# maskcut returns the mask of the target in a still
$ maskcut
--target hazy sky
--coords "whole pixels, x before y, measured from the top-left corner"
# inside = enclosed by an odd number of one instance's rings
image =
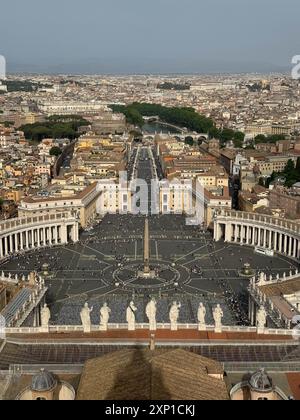
[[[9,71],[24,71],[104,73],[150,73],[268,71],[285,70],[289,69],[292,56],[300,53],[300,0],[294,0],[80,0],[1,0],[0,15],[0,54],[6,55]]]

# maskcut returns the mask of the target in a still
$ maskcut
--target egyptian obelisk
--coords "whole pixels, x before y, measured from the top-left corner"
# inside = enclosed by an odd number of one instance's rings
[[[149,260],[150,262],[150,258],[149,239],[149,221],[147,217],[145,220],[144,239],[144,272],[145,276],[149,275],[150,271]]]
[[[148,218],[145,219],[144,238],[144,267],[143,271],[138,271],[138,277],[143,278],[154,278],[157,276],[156,275],[155,271],[150,269],[150,239],[149,226],[149,222]]]

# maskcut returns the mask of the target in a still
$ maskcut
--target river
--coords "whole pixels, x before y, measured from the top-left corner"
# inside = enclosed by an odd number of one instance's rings
[[[151,123],[147,123],[143,125],[142,130],[145,133],[151,134],[160,133],[168,134],[169,133],[176,134],[180,134],[180,131],[172,127],[169,127],[162,124],[158,122],[155,122]]]

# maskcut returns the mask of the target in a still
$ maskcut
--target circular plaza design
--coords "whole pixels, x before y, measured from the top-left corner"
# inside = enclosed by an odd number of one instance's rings
[[[80,325],[80,310],[86,301],[93,309],[91,316],[94,325],[99,324],[99,310],[106,301],[111,309],[111,323],[126,323],[125,313],[129,302],[133,299],[137,307],[137,322],[146,323],[145,306],[151,297],[156,297],[158,306],[157,321],[163,323],[168,322],[170,304],[175,300],[181,303],[180,323],[197,323],[197,312],[200,301],[207,307],[207,324],[213,324],[212,310],[218,303],[222,306],[224,313],[224,325],[249,325],[248,307],[250,278],[241,276],[241,272],[250,266],[256,276],[263,272],[267,277],[280,275],[299,268],[298,261],[276,254],[272,257],[256,254],[252,247],[239,243],[228,243],[224,240],[214,241],[211,232],[201,230],[198,226],[188,226],[184,216],[170,215],[150,216],[149,221],[149,260],[146,264],[154,275],[139,276],[145,269],[145,240],[144,236],[145,216],[107,215],[100,224],[90,231],[81,233],[79,242],[45,247],[17,254],[3,261],[0,269],[7,275],[23,277],[35,270],[45,278],[45,283],[48,289],[46,299],[51,311],[51,320],[54,325]]]
[[[189,281],[190,275],[188,269],[183,266],[175,267],[170,263],[163,261],[155,263],[150,264],[150,268],[154,275],[149,277],[149,278],[139,275],[143,269],[143,262],[130,264],[123,267],[119,268],[113,272],[113,278],[115,282],[115,285],[122,285],[124,289],[128,290],[129,292],[133,290],[140,293],[150,290],[170,291],[175,289]]]

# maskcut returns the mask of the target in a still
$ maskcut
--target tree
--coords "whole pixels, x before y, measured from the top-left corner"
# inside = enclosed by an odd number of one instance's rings
[[[20,127],[20,130],[24,132],[26,139],[40,141],[45,138],[67,138],[72,140],[78,137],[79,135],[78,131],[79,127],[85,126],[90,124],[88,121],[79,116],[67,115],[69,116],[57,116],[49,117],[47,121],[42,123],[27,124]]]
[[[10,121],[6,121],[3,123],[4,127],[8,128],[14,125],[14,122]]]
[[[261,134],[259,136],[258,134],[255,138],[255,142],[256,144],[263,143],[267,142],[267,139],[265,135]]]
[[[235,140],[239,140],[243,142],[245,138],[245,134],[243,132],[237,131],[234,134],[234,138]]]
[[[234,147],[237,148],[242,148],[243,144],[243,141],[239,139],[233,139]]]
[[[218,128],[214,127],[209,130],[209,137],[212,138],[220,139],[221,135],[221,131]]]
[[[49,154],[51,155],[49,156],[55,156],[57,157],[61,155],[62,154],[62,150],[58,147],[57,146],[53,146],[50,150]]]
[[[298,176],[300,177],[300,158],[298,157],[296,165],[296,171]]]
[[[142,116],[136,109],[132,108],[128,108],[125,114],[127,122],[130,124],[141,127],[144,123],[144,120]]]
[[[295,165],[293,160],[289,159],[285,167],[284,172],[288,174],[292,174],[293,173],[295,169]]]
[[[185,139],[185,144],[190,145],[188,146],[193,146],[194,144],[194,142],[193,137],[189,136],[188,135]]]

